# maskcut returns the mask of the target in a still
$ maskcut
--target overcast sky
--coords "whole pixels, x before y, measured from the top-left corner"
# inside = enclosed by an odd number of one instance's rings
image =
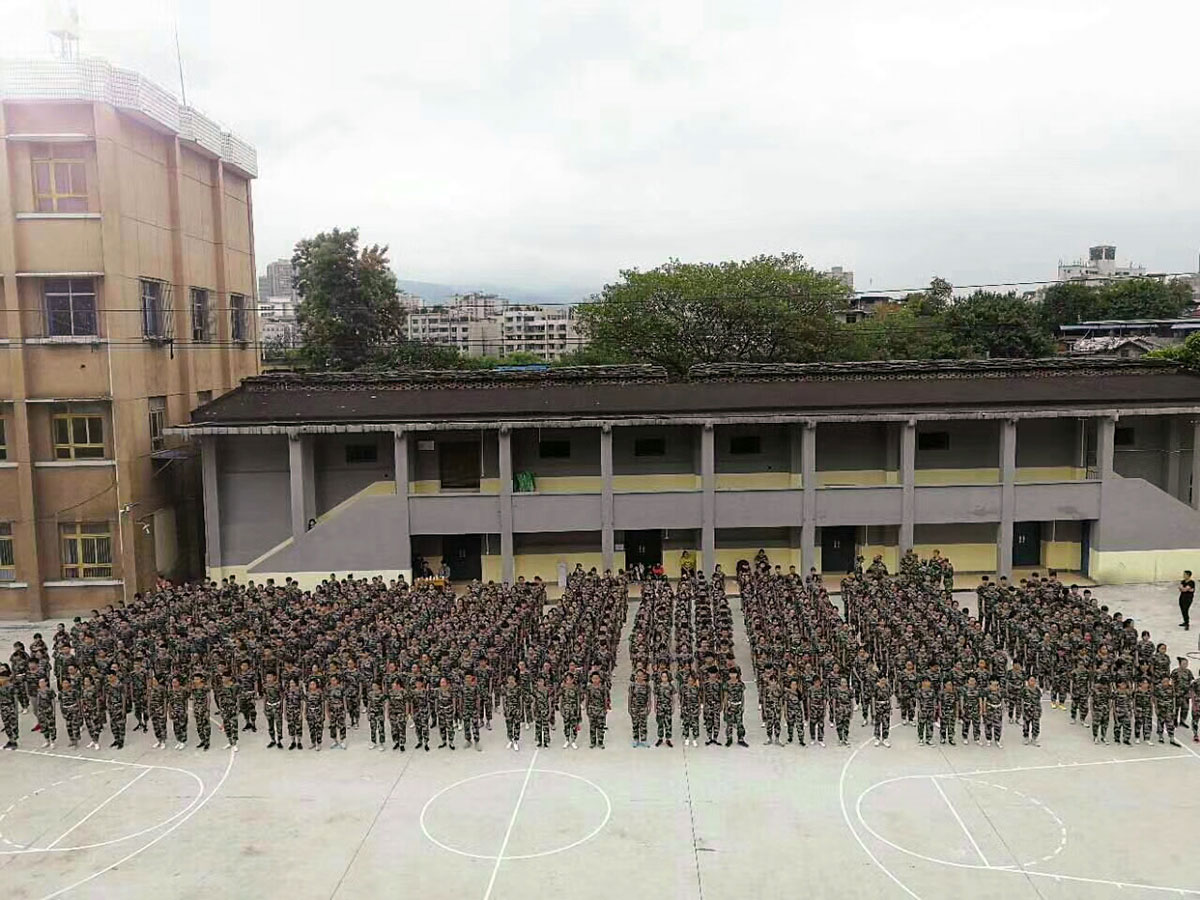
[[[1200,154],[1199,4],[1191,0],[1005,0],[999,3],[956,0],[589,0],[389,0],[79,0],[83,52],[134,68],[178,92],[173,32],[178,21],[189,102],[258,147],[260,176],[254,187],[258,263],[287,254],[296,239],[324,228],[358,226],[366,241],[388,243],[400,277],[457,284],[508,285],[571,299],[615,278],[621,267],[652,267],[667,259],[716,260],[796,249],[815,266],[852,268],[858,289],[906,288],[941,274],[958,284],[1052,278],[1059,259],[1081,256],[1090,243],[1116,243],[1120,262],[1132,258],[1157,271],[1194,271],[1200,244],[1197,185]],[[43,0],[0,0],[0,56],[45,53]]]

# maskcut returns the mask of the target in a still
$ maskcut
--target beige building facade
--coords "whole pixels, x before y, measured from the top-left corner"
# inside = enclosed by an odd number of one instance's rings
[[[166,427],[187,421],[191,410],[229,390],[258,369],[251,183],[258,170],[253,149],[140,76],[96,60],[0,62],[0,479],[0,618],[44,619],[102,607],[152,587],[158,576],[177,577],[201,571],[202,516],[198,496],[198,465],[186,444],[165,434]]]

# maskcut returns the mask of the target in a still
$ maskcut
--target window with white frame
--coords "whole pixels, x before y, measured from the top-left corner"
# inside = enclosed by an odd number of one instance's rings
[[[12,524],[8,522],[0,522],[0,581],[15,581],[16,577],[15,560],[15,550],[12,533]]]
[[[46,279],[43,283],[43,295],[47,336],[55,337],[95,336],[98,335],[95,283],[92,279]]]

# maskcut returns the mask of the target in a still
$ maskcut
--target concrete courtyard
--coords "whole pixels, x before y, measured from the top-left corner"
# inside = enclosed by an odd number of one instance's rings
[[[531,733],[518,754],[505,749],[501,719],[484,738],[484,751],[370,752],[366,720],[345,751],[267,750],[265,734],[243,734],[242,752],[210,751],[151,750],[152,736],[132,734],[124,751],[40,753],[38,735],[23,734],[21,751],[0,756],[0,879],[4,897],[232,897],[349,898],[396,895],[430,898],[729,898],[807,895],[844,898],[1135,898],[1200,894],[1195,852],[1200,796],[1200,744],[1123,746],[1093,745],[1089,731],[1068,725],[1065,712],[1044,707],[1042,747],[1027,747],[1009,726],[1004,747],[917,747],[915,729],[893,727],[893,749],[874,748],[856,716],[851,748],[766,747],[752,698],[746,699],[751,748],[631,749],[624,697],[630,663],[624,654],[616,672],[607,750],[561,750],[562,738],[536,753]],[[1181,631],[1172,585],[1096,589],[1102,603],[1133,617],[1178,655],[1196,650],[1197,631]],[[0,650],[40,629],[48,638],[54,623],[0,627]],[[734,598],[739,661],[749,671],[749,656]]]

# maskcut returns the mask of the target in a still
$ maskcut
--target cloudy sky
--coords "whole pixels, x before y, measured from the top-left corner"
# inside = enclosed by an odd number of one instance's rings
[[[365,239],[390,244],[395,267],[404,279],[514,287],[571,300],[614,278],[622,267],[652,267],[668,258],[715,260],[797,249],[814,265],[853,268],[859,289],[902,288],[942,275],[959,284],[1051,278],[1058,262],[1102,241],[1156,271],[1195,271],[1200,243],[1197,191],[1200,127],[1196,34],[1200,34],[1200,5],[1192,0],[1006,0],[1002,3],[956,0],[839,0],[434,0],[78,0],[85,55],[104,56],[178,91],[173,32],[178,23],[189,102],[258,147],[260,167],[254,203],[259,264],[286,253],[297,238],[327,227],[358,225]],[[0,0],[0,56],[46,52],[44,0]]]

